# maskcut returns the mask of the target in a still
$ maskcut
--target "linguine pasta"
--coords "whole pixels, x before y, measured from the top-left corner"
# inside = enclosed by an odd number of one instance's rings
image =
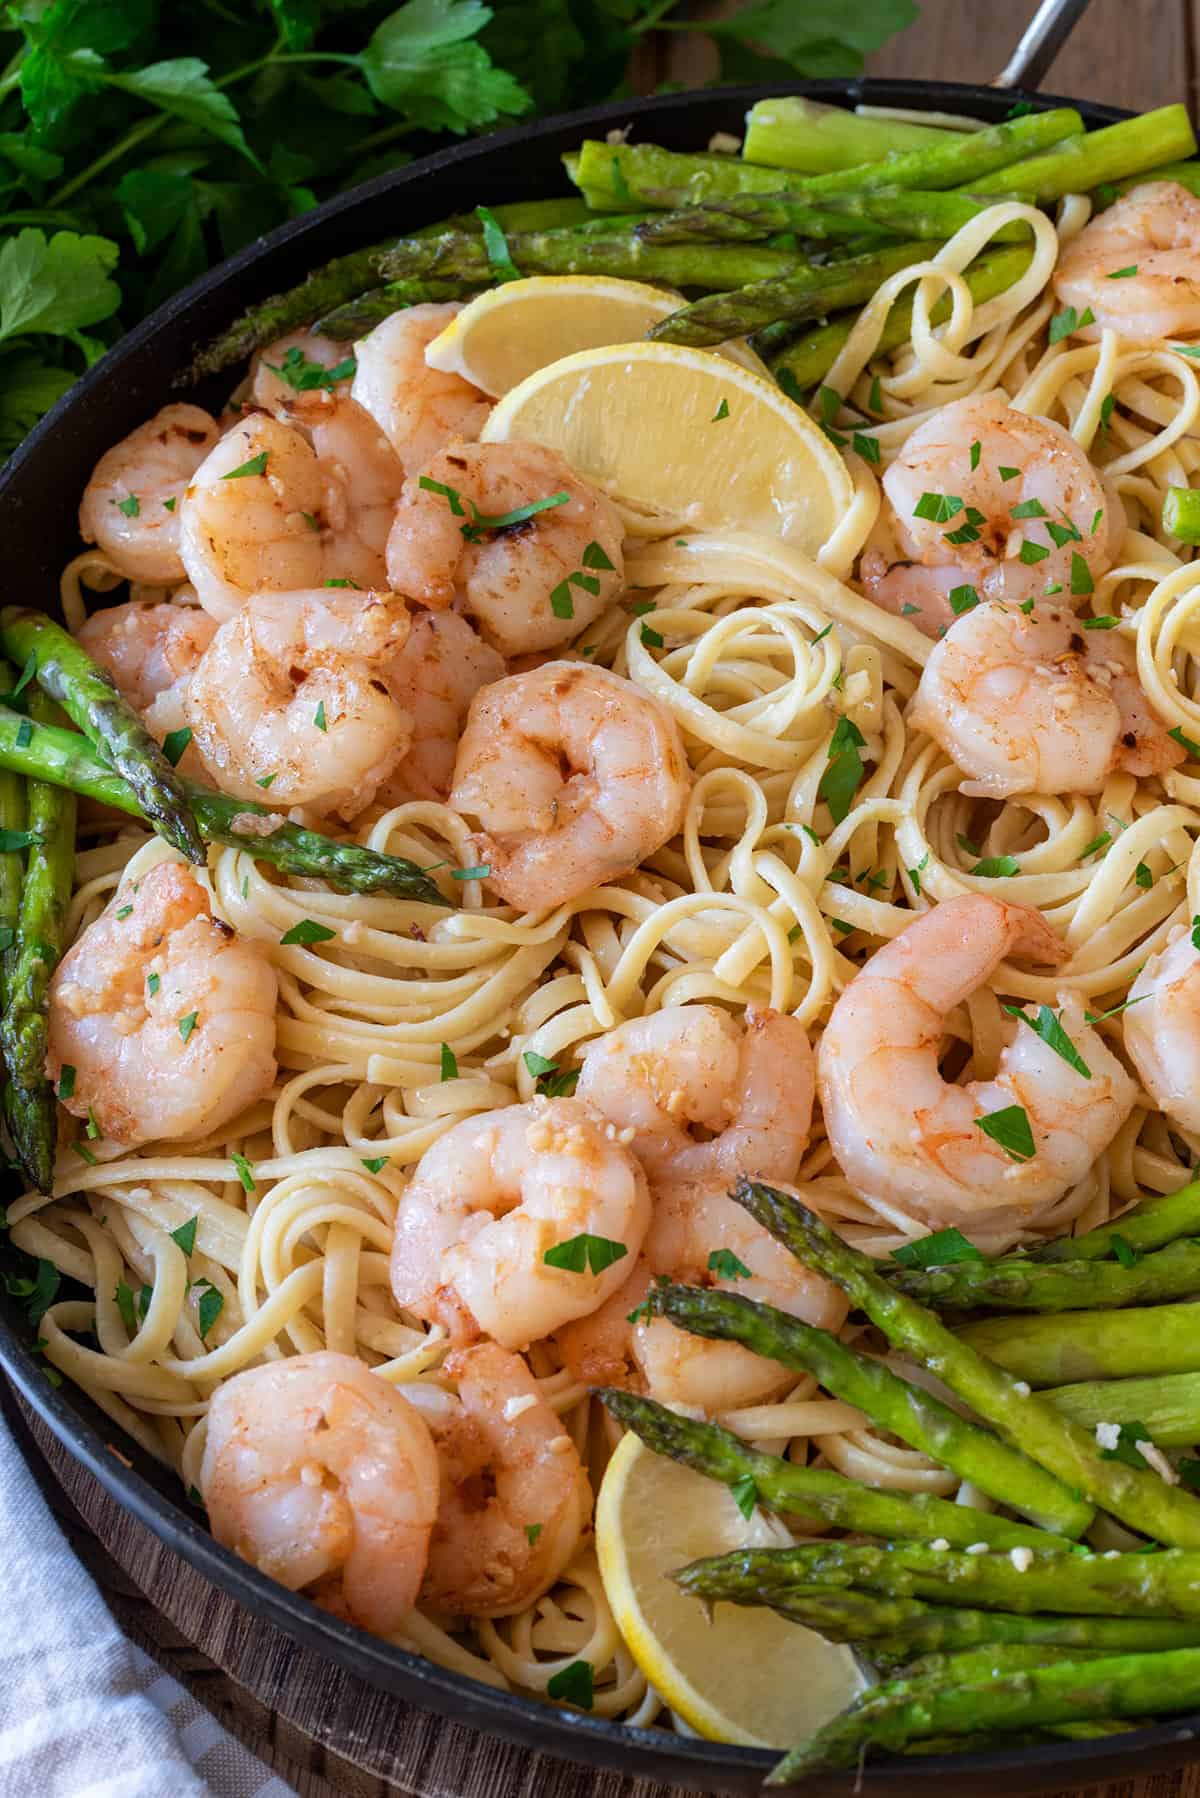
[[[393,1213],[415,1162],[451,1124],[534,1095],[526,1054],[568,1069],[588,1042],[626,1020],[684,1002],[768,1006],[796,1016],[816,1043],[834,1001],[866,959],[931,904],[974,891],[1039,908],[1071,951],[1065,966],[1045,975],[1007,966],[948,1019],[950,1077],[989,1078],[1004,1040],[1000,997],[1049,1003],[1071,989],[1098,1015],[1120,1007],[1141,964],[1200,911],[1200,780],[1176,771],[1145,780],[1114,772],[1098,796],[1043,793],[997,803],[964,796],[955,764],[905,720],[931,641],[847,584],[880,505],[877,470],[850,451],[856,499],[818,565],[781,542],[630,517],[625,592],[578,640],[574,651],[652,693],[679,723],[695,777],[681,833],[631,875],[544,914],[517,915],[470,878],[457,883],[450,912],[384,896],[350,896],[274,875],[237,848],[213,850],[207,874],[217,914],[263,947],[280,976],[276,1090],[212,1140],[128,1149],[87,1137],[60,1153],[53,1199],[29,1192],[8,1209],[13,1241],[92,1293],[53,1304],[39,1325],[46,1359],[194,1490],[215,1385],[252,1363],[325,1348],[355,1355],[400,1387],[444,1383],[445,1332],[395,1311],[387,1277]],[[1200,739],[1200,575],[1158,524],[1166,489],[1190,484],[1200,464],[1200,377],[1170,345],[1048,339],[1057,251],[1087,223],[1088,202],[1070,198],[1057,219],[1013,201],[991,207],[929,260],[891,277],[864,311],[827,380],[870,424],[885,466],[938,406],[996,389],[1017,408],[1064,425],[1121,497],[1129,523],[1118,559],[1079,607],[1084,616],[1116,616],[1155,714],[1169,727]],[[661,1708],[617,1632],[590,1550],[543,1599],[514,1617],[474,1622],[414,1612],[398,1643],[495,1686],[542,1695],[554,1674],[582,1657],[594,1666],[596,1714],[647,1724]],[[783,1397],[721,1418],[757,1444],[885,1488],[990,1503],[947,1470],[876,1432],[859,1413],[800,1378]],[[1200,1147],[1143,1097],[1086,1177],[1034,1216],[993,1217],[976,1239],[987,1253],[1100,1222],[1141,1198],[1179,1186]],[[841,1174],[818,1121],[800,1173],[807,1201],[859,1248],[882,1256],[929,1227],[900,1206],[858,1198]],[[359,840],[430,867],[471,868],[469,826],[447,804],[416,800],[366,814]],[[139,829],[85,821],[70,934],[97,918],[115,888],[173,853]],[[530,1350],[530,1366],[597,1485],[614,1440],[614,1428],[547,1341]],[[961,272],[1001,228],[1020,219],[1034,234],[1028,273],[999,298],[974,306]],[[838,712],[861,732],[865,776],[838,824],[819,793]],[[72,629],[120,576],[93,550],[65,570],[62,608]],[[887,312],[903,292],[913,299],[912,339],[893,354],[876,353]],[[332,941],[280,943],[304,919],[334,931]],[[146,1295],[132,1330],[115,1294]],[[221,1305],[202,1337],[199,1305],[213,1293]],[[985,877],[971,870],[989,857],[1016,871]],[[190,1258],[172,1236],[196,1220]],[[943,294],[953,301],[948,323],[930,324]],[[1120,1016],[1098,1026],[1118,1046]]]

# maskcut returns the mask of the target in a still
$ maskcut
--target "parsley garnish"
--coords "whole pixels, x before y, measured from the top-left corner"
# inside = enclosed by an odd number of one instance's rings
[[[1073,596],[1089,596],[1094,590],[1094,581],[1086,559],[1076,550],[1072,554],[1071,565],[1070,589]],[[1101,619],[1085,620],[1085,629],[1109,628],[1118,621],[1114,618],[1107,622]]]
[[[707,1269],[721,1279],[731,1280],[752,1277],[751,1271],[734,1252],[726,1248],[710,1251],[707,1262]]]
[[[193,737],[193,730],[189,727],[185,726],[166,734],[162,746],[164,755],[172,766],[177,766]]]
[[[140,502],[137,495],[132,493],[118,503],[118,510],[127,517],[136,517],[140,515]]]
[[[1080,853],[1080,859],[1084,860],[1101,850],[1107,848],[1112,840],[1111,832],[1103,832],[1089,843]]]
[[[601,1236],[585,1232],[553,1245],[543,1253],[542,1260],[546,1265],[582,1274],[589,1268],[593,1275],[601,1274],[611,1265],[627,1256],[628,1250],[626,1244]]]
[[[1012,506],[1011,515],[1014,520],[1022,520],[1028,518],[1043,518],[1047,516],[1046,509],[1038,499],[1032,498]]]
[[[729,1489],[740,1512],[747,1520],[751,1517],[758,1502],[758,1488],[752,1475],[747,1474],[732,1482]]]
[[[880,463],[881,455],[880,446],[877,437],[855,431],[851,440],[853,449],[869,463],[875,465]]]
[[[238,1178],[245,1192],[251,1194],[257,1190],[257,1183],[254,1168],[246,1156],[238,1152],[234,1152],[231,1157]]]
[[[151,972],[147,977],[147,988],[148,992],[151,997],[157,995],[160,985],[160,975],[156,972]]]
[[[57,1090],[57,1097],[61,1100],[66,1100],[74,1095],[77,1069],[72,1065],[64,1064],[61,1069]]]
[[[28,747],[33,738],[33,724],[28,718],[22,718],[18,726],[16,737],[16,748],[21,749]]]
[[[647,624],[643,623],[640,628],[640,640],[646,646],[652,648],[662,648],[664,644],[664,639],[661,633],[655,630]]]
[[[269,458],[269,451],[264,450],[221,477],[223,481],[250,476],[259,476],[265,473]]]
[[[1036,1017],[1032,1018],[1019,1006],[1005,1004],[1002,1008],[1005,1013],[1025,1023],[1076,1072],[1086,1079],[1092,1079],[1091,1072],[1069,1035],[1063,1027],[1060,1018],[1050,1007],[1043,1003],[1039,1007]]]
[[[729,407],[726,399],[722,398],[710,422],[719,422],[729,417]]]
[[[201,1340],[205,1341],[210,1331],[220,1315],[224,1304],[224,1297],[210,1281],[203,1279],[194,1283],[193,1290],[198,1290],[200,1294],[197,1307],[198,1323],[198,1330]]]
[[[198,1011],[193,1011],[178,1019],[178,1028],[181,1039],[186,1045],[198,1022]]]
[[[985,1258],[980,1250],[974,1245],[955,1227],[949,1227],[908,1243],[892,1251],[892,1258],[903,1266],[924,1269],[971,1261],[982,1262]]]
[[[186,1256],[190,1257],[194,1251],[197,1231],[198,1217],[194,1216],[185,1223],[169,1233],[171,1237]]]
[[[314,725],[321,733],[327,733],[327,725],[324,701],[322,700],[318,704],[313,721]]]
[[[969,455],[970,467],[972,471],[978,469],[981,456],[981,442],[975,439],[970,446]]]
[[[490,863],[463,869],[456,869],[451,871],[451,878],[462,881],[482,879],[489,877],[491,873]]]
[[[1012,878],[1020,873],[1019,864],[1015,857],[1008,855],[982,858],[971,870],[972,875],[988,878]]]
[[[378,1174],[387,1164],[389,1158],[385,1156],[362,1158],[362,1164],[371,1174]]]
[[[447,1043],[443,1042],[440,1046],[440,1080],[444,1082],[459,1078],[459,1071],[457,1061],[454,1051]]]
[[[344,381],[352,379],[356,371],[356,363],[354,357],[348,357],[329,368],[309,358],[298,345],[291,345],[285,353],[281,364],[265,364],[295,391],[303,392],[318,389],[329,390]]]
[[[1107,278],[1112,279],[1118,279],[1136,276],[1138,272],[1138,264],[1133,264],[1114,271],[1110,271]]]
[[[593,540],[586,545],[582,553],[581,560],[583,568],[604,571],[615,571],[615,565],[599,543]]]
[[[1130,1245],[1126,1238],[1117,1232],[1109,1239],[1114,1256],[1120,1265],[1125,1268],[1130,1268],[1138,1264],[1142,1256]]]
[[[1018,554],[1021,563],[1028,566],[1034,565],[1047,558],[1050,552],[1046,546],[1037,544],[1028,539],[1023,539]]]
[[[1085,328],[1095,322],[1094,316],[1089,306],[1080,315],[1074,307],[1068,307],[1051,319],[1048,334],[1049,344],[1054,345],[1077,330]]]
[[[998,465],[998,472],[1002,482],[1006,483],[1017,477],[1020,473],[1019,468],[1002,465]]]
[[[826,802],[835,823],[840,823],[849,812],[853,797],[864,777],[865,767],[859,752],[865,744],[865,737],[849,717],[843,716],[838,719],[830,740],[827,763],[818,785],[818,797]]]
[[[961,616],[978,606],[981,600],[975,588],[967,583],[952,589],[949,594],[949,602],[955,617]]]
[[[552,589],[549,596],[551,608],[553,615],[561,619],[572,619],[574,615],[574,609],[573,600],[568,583],[564,580]]]
[[[1183,732],[1182,727],[1176,726],[1168,731],[1168,737],[1174,740],[1184,748],[1190,758],[1200,760],[1200,746]]]
[[[551,1677],[546,1684],[547,1695],[552,1699],[567,1702],[589,1712],[593,1708],[594,1696],[594,1670],[591,1663],[585,1660],[576,1660]]]
[[[1028,1116],[1022,1106],[1012,1105],[978,1117],[974,1121],[984,1134],[997,1143],[1015,1162],[1026,1162],[1037,1152]]]
[[[922,493],[913,509],[913,516],[936,523],[949,522],[963,507],[963,500],[958,496],[927,491]]]
[[[906,871],[916,896],[921,896],[921,885],[920,876],[930,860],[930,852],[927,851],[920,862]]]
[[[280,937],[281,945],[302,945],[309,946],[335,939],[337,932],[312,919],[305,918],[294,925]]]
[[[1146,1469],[1149,1465],[1141,1452],[1136,1446],[1138,1442],[1151,1442],[1150,1432],[1141,1421],[1130,1421],[1120,1425],[1118,1443],[1115,1448],[1101,1450],[1099,1458],[1108,1461],[1118,1461],[1133,1468]]]

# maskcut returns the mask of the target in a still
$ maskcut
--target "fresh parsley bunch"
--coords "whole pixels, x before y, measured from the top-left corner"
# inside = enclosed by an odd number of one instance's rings
[[[411,0],[402,5],[337,0],[9,0],[0,14],[0,449],[6,453],[121,330],[208,267],[283,219],[428,147],[430,133],[466,133],[619,95],[631,49],[653,30],[689,29],[670,0]],[[854,73],[867,53],[915,17],[913,0],[759,0],[734,16],[703,26],[720,50],[720,79],[735,80]]]

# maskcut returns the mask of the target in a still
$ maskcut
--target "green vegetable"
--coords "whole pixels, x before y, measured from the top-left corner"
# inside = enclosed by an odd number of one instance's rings
[[[715,1423],[685,1418],[648,1398],[606,1388],[597,1394],[617,1421],[635,1432],[648,1447],[731,1487],[749,1480],[761,1505],[776,1512],[817,1517],[837,1527],[886,1538],[932,1541],[943,1539],[964,1548],[985,1540],[999,1547],[1044,1545],[1050,1538],[1033,1527],[923,1494],[879,1491],[826,1469],[799,1466],[785,1459],[757,1451]]]
[[[1115,1220],[1078,1237],[1061,1237],[1029,1252],[1032,1258],[1041,1262],[1074,1261],[1103,1259],[1111,1254],[1114,1235],[1119,1234],[1132,1249],[1139,1252],[1158,1248],[1181,1235],[1200,1235],[1200,1181],[1193,1181],[1171,1193],[1147,1199]]]
[[[95,746],[103,748],[115,769],[128,781],[143,814],[158,832],[193,863],[205,862],[205,850],[181,782],[166,756],[119,693],[111,676],[91,660],[80,644],[48,616],[31,610],[9,606],[0,611],[0,645],[18,664],[34,658],[38,683],[47,694],[56,699]]]
[[[509,235],[508,244],[512,258],[525,274],[601,274],[703,289],[726,289],[780,277],[798,265],[796,253],[757,244],[653,244],[640,238],[634,226],[621,230],[616,219],[608,232],[586,233],[569,228]],[[481,285],[494,278],[483,238],[471,234],[453,232],[437,238],[400,240],[379,257],[379,269],[385,280],[438,279]]]
[[[945,1268],[896,1272],[893,1277],[896,1288],[940,1309],[1030,1310],[1041,1312],[1116,1308],[1187,1296],[1200,1291],[1200,1242],[1183,1238],[1143,1256],[1132,1267],[1101,1260],[1038,1262],[1016,1255],[989,1262]]]
[[[76,806],[74,796],[40,780],[26,782],[27,817],[31,839],[20,897],[15,940],[6,960],[3,1011],[0,1015],[0,1045],[8,1078],[4,1094],[4,1114],[17,1156],[29,1183],[46,1194],[52,1189],[57,1135],[57,1106],[45,1069],[48,1046],[48,987],[63,947],[75,862]],[[29,713],[37,724],[50,723],[58,714],[52,702],[35,688],[29,692]]]
[[[821,194],[819,207],[789,194],[742,195],[683,205],[680,209],[658,213],[636,227],[636,234],[643,242],[736,241],[788,230],[808,239],[853,238],[872,233],[908,238],[949,238],[993,202],[976,201],[963,193],[881,189]],[[996,231],[991,241],[1028,241],[1030,227],[1018,219]]]
[[[1163,107],[1107,127],[1059,142],[1054,148],[1015,164],[1012,168],[987,173],[969,183],[974,195],[1006,195],[1014,186],[1046,203],[1069,193],[1085,193],[1106,182],[1117,181],[1155,167],[1159,163],[1195,155],[1196,142],[1186,108],[1179,104]]]
[[[1057,1386],[1069,1382],[1200,1371],[1200,1302],[1128,1310],[1005,1317],[969,1323],[957,1331],[960,1339],[1017,1378],[1035,1386]]]
[[[742,154],[747,161],[813,173],[853,168],[899,154],[925,149],[945,142],[946,132],[942,128],[863,116],[844,108],[793,95],[784,95],[756,102],[748,112]]]
[[[1200,544],[1200,492],[1189,488],[1169,487],[1163,501],[1162,510],[1162,523],[1164,532],[1187,544]]]
[[[1045,1391],[1043,1396],[1059,1410],[1092,1431],[1098,1423],[1139,1424],[1141,1438],[1163,1448],[1181,1448],[1200,1443],[1200,1373],[1194,1372],[1066,1385]]]
[[[360,892],[389,892],[397,897],[445,906],[446,902],[424,871],[406,859],[383,855],[291,824],[265,807],[185,783],[187,798],[204,840],[230,844],[291,874],[327,880],[333,885]],[[30,743],[20,743],[20,716],[0,705],[0,766],[105,803],[137,818],[144,814],[128,782],[106,767],[79,734],[51,725],[39,725]],[[271,820],[272,828],[255,825],[259,819]]]
[[[764,1184],[741,1179],[733,1194],[746,1210],[809,1267],[837,1283],[893,1344],[929,1367],[988,1424],[1071,1489],[1143,1533],[1178,1547],[1200,1547],[1200,1504],[1188,1493],[1165,1484],[1156,1474],[1102,1460],[1093,1437],[1028,1392],[929,1312],[886,1282],[867,1257],[849,1247],[800,1202]],[[961,1263],[958,1272],[975,1264]]]

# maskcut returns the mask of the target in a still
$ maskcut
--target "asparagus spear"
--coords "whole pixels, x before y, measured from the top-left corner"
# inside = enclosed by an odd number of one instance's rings
[[[47,994],[50,980],[62,951],[75,862],[76,801],[73,794],[37,780],[27,782],[28,858],[21,895],[15,943],[7,963],[5,1003],[0,1022],[0,1046],[9,1080],[4,1093],[5,1117],[18,1159],[30,1183],[44,1194],[52,1190],[57,1131],[55,1095],[44,1073],[48,1041]],[[41,691],[30,689],[30,719],[39,723],[57,716],[55,706]]]
[[[1012,1551],[989,1550],[974,1554],[903,1542],[882,1548],[831,1540],[775,1549],[746,1548],[694,1561],[671,1576],[684,1591],[711,1602],[769,1603],[792,1588],[848,1587],[947,1605],[959,1603],[1027,1615],[1047,1612],[1091,1616],[1200,1620],[1200,1554],[1183,1550],[1105,1555],[1066,1545],[1031,1551],[1032,1559],[1022,1572],[1013,1564]]]
[[[1151,182],[1170,181],[1186,187],[1191,193],[1200,194],[1200,161],[1186,161],[1164,164],[1103,186],[1093,196],[1097,208],[1111,203],[1113,199],[1129,191],[1136,186]]]
[[[850,335],[858,315],[848,312],[810,330],[786,347],[773,361],[774,373],[787,390],[806,391],[822,383]],[[1032,252],[1024,247],[995,251],[978,258],[963,274],[974,301],[980,304],[1007,290],[1027,271]],[[878,353],[885,353],[908,341],[912,328],[912,295],[906,292],[891,308],[878,347]],[[939,323],[950,317],[951,301],[946,295],[931,308],[932,322]]]
[[[747,114],[742,154],[747,162],[816,173],[854,168],[863,164],[946,143],[946,128],[864,116],[839,106],[827,105],[801,96],[783,95],[755,102]]]
[[[9,606],[0,611],[0,644],[20,669],[34,662],[39,686],[56,700],[94,744],[101,746],[136,794],[141,810],[158,833],[194,863],[204,863],[205,850],[180,777],[137,716],[120,695],[111,676],[91,660],[81,645],[47,615],[32,610]]]
[[[1046,1532],[924,1494],[905,1494],[876,1490],[827,1470],[798,1466],[777,1456],[761,1453],[716,1424],[682,1417],[650,1399],[614,1389],[601,1389],[597,1394],[617,1421],[631,1429],[652,1449],[728,1485],[752,1479],[758,1501],[770,1510],[819,1517],[842,1528],[879,1537],[951,1542],[963,1547],[985,1540],[1001,1547],[1045,1545]]]
[[[1044,1264],[1017,1256],[924,1269],[888,1268],[887,1277],[896,1290],[939,1309],[1031,1310],[1041,1313],[1115,1308],[1182,1297],[1200,1292],[1200,1243],[1186,1239],[1171,1242],[1128,1266],[1106,1261],[1062,1261]]]
[[[507,238],[511,257],[523,274],[585,274],[590,272],[701,289],[730,288],[781,276],[799,266],[796,253],[756,244],[653,245],[644,243],[633,228],[598,234],[564,231],[515,234]],[[389,280],[416,277],[486,282],[493,277],[484,242],[475,236],[453,233],[432,240],[402,240],[380,258],[380,273]]]
[[[979,201],[964,193],[878,189],[823,195],[818,209],[785,193],[729,197],[682,205],[679,209],[653,214],[637,227],[637,235],[647,242],[715,241],[791,230],[806,238],[848,237],[869,226],[903,238],[948,239],[995,201]],[[1030,228],[1019,219],[997,231],[992,241],[1028,241]]]
[[[1029,1251],[1031,1259],[1041,1262],[1081,1261],[1110,1258],[1115,1254],[1114,1238],[1118,1238],[1130,1249],[1138,1253],[1158,1248],[1178,1237],[1200,1233],[1200,1181],[1192,1181],[1173,1192],[1147,1199],[1117,1219],[1078,1237],[1062,1237]]]
[[[860,255],[820,264],[792,260],[790,271],[759,279],[730,291],[713,292],[669,315],[650,329],[649,338],[702,347],[747,334],[777,320],[810,319],[868,299],[888,276],[912,264],[930,259],[940,247],[939,243],[914,241],[889,245]],[[723,245],[678,246],[674,253],[714,258]],[[681,277],[676,285],[699,285]],[[750,245],[738,253],[749,254]],[[658,254],[673,253],[665,247]]]
[[[1038,202],[1049,202],[1069,193],[1087,193],[1098,187],[1195,154],[1197,145],[1186,107],[1175,103],[1058,143],[1055,147],[1008,168],[995,169],[966,184],[978,195],[1001,195],[1015,187],[1032,194]]]
[[[1157,1654],[1127,1655],[1019,1668],[997,1674],[976,1672],[973,1678],[945,1672],[876,1688],[783,1758],[766,1778],[767,1785],[788,1785],[815,1771],[856,1766],[868,1745],[898,1751],[914,1740],[943,1735],[966,1735],[994,1729],[1008,1733],[1033,1726],[1071,1724],[1091,1719],[1163,1714],[1188,1709],[1200,1701],[1200,1649],[1183,1649]]]
[[[1162,503],[1162,521],[1164,532],[1187,544],[1200,544],[1200,493],[1189,488],[1169,487]]]
[[[1140,1378],[1070,1384],[1044,1391],[1045,1399],[1081,1426],[1093,1430],[1101,1423],[1137,1424],[1147,1438],[1160,1448],[1190,1447],[1200,1442],[1200,1373],[1192,1372]]]
[[[1076,1537],[1092,1522],[1093,1508],[1014,1448],[917,1387],[906,1383],[879,1361],[856,1351],[829,1334],[769,1306],[726,1292],[667,1285],[652,1288],[647,1300],[651,1310],[692,1333],[710,1339],[734,1341],[764,1357],[815,1375],[824,1389],[865,1411],[873,1422],[973,1482],[986,1494],[1036,1520],[1043,1528]],[[948,1534],[939,1527],[931,1539]],[[888,1534],[912,1533],[897,1527]]]
[[[920,1599],[828,1587],[788,1587],[772,1594],[769,1603],[773,1609],[835,1642],[862,1643],[865,1657],[878,1666],[907,1665],[920,1656],[994,1643],[1032,1643],[1068,1649],[1096,1648],[1114,1652],[1149,1651],[1200,1645],[1200,1621],[1160,1618],[1036,1615],[934,1604]]]
[[[626,211],[631,205],[655,204],[648,196],[653,189],[684,188],[694,202],[711,196],[786,191],[820,204],[822,194],[882,187],[932,190],[970,186],[992,171],[1003,170],[1083,130],[1083,121],[1074,109],[1065,108],[1034,114],[969,134],[946,133],[944,143],[823,175],[788,175],[729,157],[675,153],[653,145],[614,144],[586,139],[568,172],[593,206]]]
[[[1059,1386],[1065,1383],[1131,1376],[1200,1371],[1200,1304],[1185,1304],[1138,1310],[989,1319],[965,1325],[958,1333],[959,1340],[1018,1378],[1034,1386]]]
[[[411,861],[334,840],[287,822],[263,805],[218,794],[190,783],[183,783],[203,840],[231,845],[292,875],[326,880],[333,885],[362,893],[385,892],[400,898],[443,906],[447,903],[425,872]],[[80,734],[50,725],[37,724],[27,742],[22,727],[27,721],[0,705],[0,766],[94,799],[138,818],[144,815],[130,784],[103,765]]]
[[[316,334],[348,342],[364,336],[398,310],[426,302],[436,303],[469,299],[482,289],[483,284],[454,280],[428,280],[404,279],[372,287],[314,320],[312,328]]]
[[[389,239],[333,260],[312,271],[298,286],[260,302],[245,312],[197,355],[190,371],[193,379],[214,373],[248,358],[259,347],[344,305],[378,283],[378,259],[394,239]],[[572,223],[587,216],[589,209],[576,195],[549,200],[502,203],[491,209],[504,230],[543,229]],[[421,228],[410,235],[436,235],[450,229],[482,231],[475,214],[459,215]],[[428,294],[419,298],[456,298],[457,294]],[[418,302],[416,296],[391,307]]]
[[[751,1215],[807,1265],[839,1285],[895,1345],[921,1361],[976,1412],[1028,1456],[1091,1501],[1140,1532],[1178,1547],[1200,1547],[1200,1501],[1179,1487],[1171,1487],[1150,1471],[1103,1459],[1093,1437],[1022,1386],[946,1328],[942,1321],[883,1280],[869,1259],[846,1244],[799,1201],[767,1185],[740,1179],[733,1195]],[[1087,1263],[1088,1270],[1104,1264]]]

